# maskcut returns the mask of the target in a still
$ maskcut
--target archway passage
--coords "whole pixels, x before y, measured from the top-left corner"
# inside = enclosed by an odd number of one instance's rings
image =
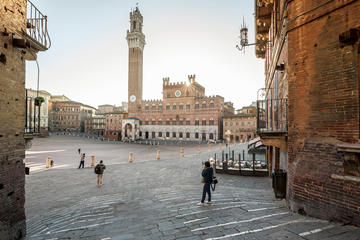
[[[125,126],[125,138],[130,138],[134,137],[132,135],[132,125],[129,123],[128,122]]]
[[[206,141],[206,133],[202,133],[202,141]]]
[[[147,130],[145,133],[145,139],[148,139],[149,137],[149,132]]]

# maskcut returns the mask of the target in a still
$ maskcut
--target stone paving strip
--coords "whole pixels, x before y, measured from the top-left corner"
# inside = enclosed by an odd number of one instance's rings
[[[37,173],[48,170],[46,167],[46,164],[31,162],[25,162],[25,167],[29,167],[30,169],[30,175],[36,173]],[[69,166],[68,164],[59,164],[61,165],[56,165],[52,167],[52,169],[61,168],[65,168]]]
[[[252,230],[249,230],[233,234],[223,236],[219,237],[208,238],[205,240],[215,240],[229,238],[238,236],[247,234],[256,233],[263,231],[269,230],[274,228],[278,228],[284,226],[296,223],[301,223],[312,222],[311,220],[307,220],[303,219],[304,220],[296,220],[279,224],[266,227]]]

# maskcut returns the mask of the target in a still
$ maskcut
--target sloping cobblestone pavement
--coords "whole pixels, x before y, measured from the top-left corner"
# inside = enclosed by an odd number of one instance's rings
[[[92,168],[78,169],[53,169],[26,177],[27,240],[58,239],[100,239],[104,240],[141,239],[327,239],[360,239],[360,228],[352,227],[303,216],[289,212],[284,202],[274,198],[270,178],[263,178],[217,175],[220,183],[213,194],[213,204],[209,206],[196,206],[200,199],[202,188],[200,182],[201,162],[207,159],[209,152],[182,158],[150,161],[117,165],[107,165],[103,181],[104,185],[100,188],[96,188],[96,176]]]

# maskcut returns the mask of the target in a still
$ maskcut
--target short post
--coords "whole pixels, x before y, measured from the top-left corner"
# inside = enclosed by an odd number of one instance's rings
[[[212,151],[212,144],[209,144],[209,150]]]
[[[198,145],[198,153],[199,155],[201,151],[200,150],[200,145]]]
[[[245,161],[245,151],[243,149],[243,161]]]
[[[46,168],[50,168],[50,159],[52,158],[48,157],[46,159]]]
[[[131,151],[129,154],[129,163],[132,163],[133,161],[133,154]]]
[[[253,175],[255,175],[255,152],[253,152]]]
[[[94,167],[94,159],[95,157],[94,156],[90,156],[91,163],[90,161],[91,168],[92,167]]]
[[[183,157],[184,157],[184,150],[183,146],[180,150],[180,156]]]
[[[224,151],[222,151],[222,162],[224,162]]]
[[[157,150],[156,160],[160,160],[160,150]]]
[[[239,172],[241,176],[241,153],[239,153],[238,155],[239,159],[238,157],[239,168]]]

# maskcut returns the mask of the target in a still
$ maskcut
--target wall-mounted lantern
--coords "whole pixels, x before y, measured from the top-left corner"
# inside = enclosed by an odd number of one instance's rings
[[[240,46],[238,45],[236,45],[236,48],[240,51],[244,51],[245,54],[245,47],[253,45],[262,45],[268,42],[270,42],[269,41],[258,43],[253,43],[249,44],[248,41],[248,29],[244,21],[243,19],[243,21],[240,32],[240,37],[239,35],[240,41]]]

